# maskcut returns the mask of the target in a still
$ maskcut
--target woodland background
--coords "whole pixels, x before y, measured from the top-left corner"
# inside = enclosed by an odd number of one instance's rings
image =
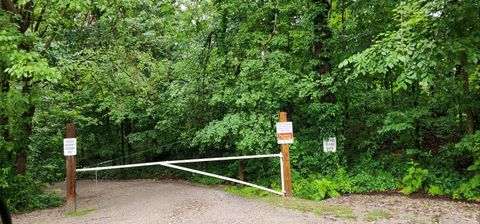
[[[43,193],[42,189],[50,183],[64,181],[65,163],[62,148],[66,122],[76,123],[79,148],[76,166],[81,167],[193,158],[273,153],[280,152],[274,134],[278,111],[286,111],[294,125],[295,143],[291,145],[294,193],[298,197],[318,200],[344,193],[402,190],[406,195],[418,191],[434,195],[443,195],[464,200],[478,200],[480,196],[480,80],[480,3],[476,0],[445,0],[441,1],[411,0],[294,0],[207,0],[201,1],[179,0],[97,0],[1,0],[0,21],[0,192],[15,212],[62,204],[62,199],[51,193]],[[275,188],[279,187],[278,160],[261,159],[245,162],[247,180]],[[144,178],[162,175],[173,175],[208,184],[220,183],[215,180],[157,167],[100,172],[100,178]],[[199,163],[196,168],[234,177],[238,176],[238,162]],[[336,153],[323,153],[322,139],[336,135],[339,146]]]

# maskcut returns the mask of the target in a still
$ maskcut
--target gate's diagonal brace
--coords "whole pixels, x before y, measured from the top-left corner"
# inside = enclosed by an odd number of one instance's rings
[[[189,168],[184,167],[171,164],[167,163],[163,163],[159,165],[161,165],[172,168],[186,171],[203,175],[217,178],[237,183],[242,184],[260,189],[273,193],[278,194],[283,196],[285,194],[281,192],[280,192],[267,188],[257,185],[243,181],[232,178],[226,177],[223,176],[210,173]]]

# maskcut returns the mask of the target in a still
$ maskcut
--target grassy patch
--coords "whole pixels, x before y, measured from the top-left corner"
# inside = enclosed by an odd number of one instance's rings
[[[349,207],[341,205],[329,205],[322,202],[295,198],[284,198],[280,196],[274,195],[267,192],[258,190],[254,188],[247,187],[243,188],[233,187],[227,187],[225,190],[236,195],[252,199],[260,199],[276,206],[285,208],[292,209],[304,212],[312,212],[317,215],[321,216],[326,215],[331,215],[339,218],[356,220],[357,218],[353,210]]]
[[[238,196],[244,197],[252,199],[256,199],[265,197],[270,195],[271,197],[270,193],[263,191],[257,189],[252,187],[247,187],[241,188],[234,186],[230,187],[226,187],[224,191],[229,192]]]
[[[83,216],[88,214],[96,210],[94,209],[86,209],[84,210],[80,210],[73,212],[68,213],[69,216],[76,217]]]
[[[366,215],[365,220],[370,222],[373,221],[374,221],[380,218],[388,218],[392,215],[386,211],[380,210],[374,210]]]
[[[312,212],[317,215],[322,216],[327,215],[331,215],[337,217],[337,218],[350,219],[356,220],[356,216],[352,208],[346,206],[340,205],[330,205],[320,202],[294,198],[285,198],[274,196],[264,198],[264,200],[279,207],[282,207],[296,210],[304,212]]]
[[[321,215],[332,215],[339,218],[350,219],[356,220],[357,217],[354,213],[353,209],[350,208],[350,207],[338,205],[323,205],[318,207],[314,210],[315,215],[316,214]]]

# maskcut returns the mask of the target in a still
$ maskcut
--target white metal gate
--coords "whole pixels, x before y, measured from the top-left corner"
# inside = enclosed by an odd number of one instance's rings
[[[159,165],[172,168],[203,175],[221,179],[245,185],[257,188],[262,190],[281,195],[285,195],[285,191],[284,170],[282,160],[282,153],[277,154],[257,155],[244,156],[224,157],[198,159],[180,160],[166,161],[134,164],[122,165],[100,167],[88,168],[77,169],[76,172],[82,172],[95,171],[96,173],[101,170],[106,170],[137,167],[152,166]],[[237,160],[249,159],[262,158],[267,158],[271,157],[278,157],[280,162],[280,171],[281,179],[282,193],[262,186],[240,180],[219,175],[211,173],[180,166],[174,164],[190,163],[205,162],[214,161]]]

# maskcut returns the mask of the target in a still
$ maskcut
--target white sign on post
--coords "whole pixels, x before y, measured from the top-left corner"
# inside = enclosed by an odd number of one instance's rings
[[[336,137],[331,137],[327,139],[324,139],[323,142],[323,146],[324,152],[336,152]]]
[[[65,138],[64,141],[64,155],[67,156],[72,156],[77,154],[77,149],[76,138]]]
[[[277,138],[277,143],[280,144],[292,144],[293,142],[293,127],[292,122],[279,122],[276,124]]]

